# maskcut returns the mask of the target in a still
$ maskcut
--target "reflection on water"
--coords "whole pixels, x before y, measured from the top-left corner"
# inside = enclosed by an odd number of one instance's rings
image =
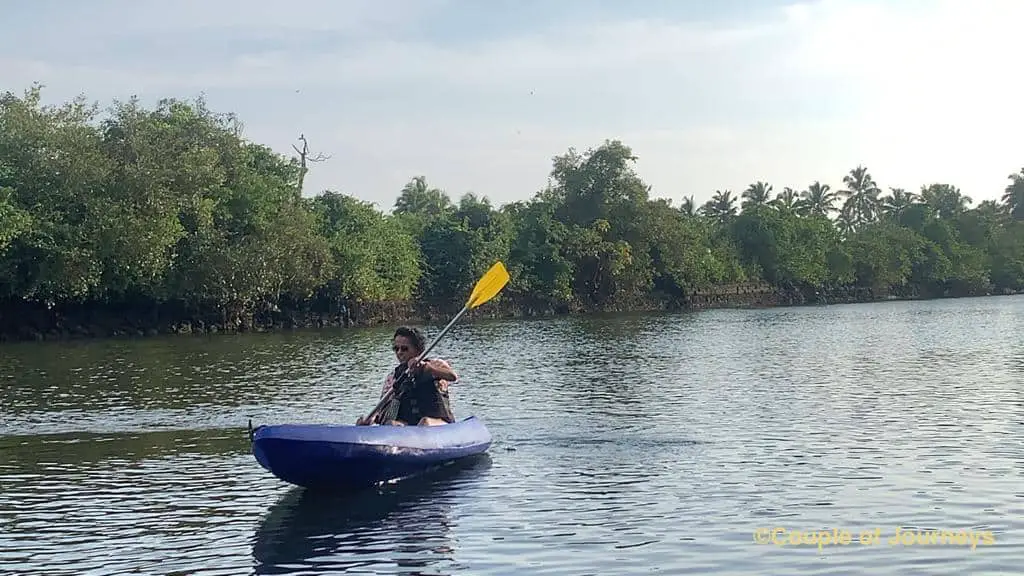
[[[484,454],[428,475],[385,487],[348,494],[335,494],[296,488],[290,490],[271,508],[256,531],[253,552],[257,574],[284,574],[336,572],[372,567],[378,571],[392,565],[394,574],[423,574],[427,568],[431,574],[445,574],[455,566],[452,507],[453,501],[472,489],[474,483],[491,467],[490,455]]]

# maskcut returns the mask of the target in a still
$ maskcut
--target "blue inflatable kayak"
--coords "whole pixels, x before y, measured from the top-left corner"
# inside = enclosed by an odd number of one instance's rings
[[[261,466],[283,481],[308,488],[357,489],[418,475],[459,459],[486,452],[493,439],[483,422],[474,416],[455,423],[437,426],[369,426],[302,424],[264,425],[249,429],[254,457]]]

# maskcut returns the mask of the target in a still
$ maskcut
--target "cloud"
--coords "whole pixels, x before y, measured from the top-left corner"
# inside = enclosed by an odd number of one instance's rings
[[[25,6],[13,8],[21,18],[14,32],[50,30],[78,38],[108,38],[114,36],[141,36],[165,33],[175,35],[197,31],[224,33],[234,31],[245,35],[287,34],[321,31],[352,33],[361,32],[375,33],[381,30],[405,30],[425,13],[442,8],[448,4],[448,0],[306,0],[290,5],[264,0],[220,0],[213,2],[202,0],[177,0],[172,7],[160,0],[96,0],[87,4],[67,4],[61,0],[37,0],[34,7]]]
[[[347,34],[338,38],[335,46],[313,51],[297,40],[289,48],[249,51],[197,59],[191,72],[167,74],[157,64],[174,56],[165,53],[132,69],[114,61],[80,66],[63,66],[61,71],[95,75],[124,86],[150,84],[168,89],[265,88],[291,86],[345,88],[349,87],[405,85],[423,82],[487,90],[510,88],[573,80],[616,82],[609,74],[638,69],[672,74],[687,70],[704,59],[715,61],[729,56],[750,43],[771,37],[772,26],[722,29],[659,21],[636,20],[584,25],[568,24],[555,30],[487,40],[475,45],[445,45],[423,40],[409,40],[389,35],[353,44]],[[148,26],[129,28],[130,34],[171,31],[166,24],[152,31]],[[250,18],[254,23],[249,36],[266,29],[254,24],[263,18]],[[23,61],[22,67],[39,67],[48,63]],[[200,26],[194,22],[185,29]]]
[[[93,44],[87,61],[72,58],[55,35],[37,52],[23,52],[0,61],[0,75],[15,85],[48,80],[59,99],[83,91],[93,98],[183,96],[206,92],[213,107],[240,112],[251,137],[286,153],[299,132],[305,132],[314,148],[333,154],[331,161],[316,166],[308,179],[309,192],[331,186],[389,207],[403,183],[419,173],[456,196],[471,189],[501,203],[526,198],[545,184],[552,156],[619,137],[641,157],[637,167],[658,196],[708,198],[717,188],[739,191],[755,179],[800,189],[817,179],[840,187],[842,175],[859,163],[867,164],[881,185],[914,189],[933,180],[952,181],[977,200],[998,197],[1009,173],[1024,163],[1024,150],[1014,142],[1024,123],[1015,100],[1023,90],[1016,69],[1015,23],[1021,21],[1024,4],[1011,1],[806,2],[782,7],[756,20],[609,17],[539,23],[525,31],[472,39],[455,35],[441,39],[423,24],[425,16],[458,18],[458,5],[439,0],[339,3],[316,0],[286,11],[265,1],[244,4],[187,2],[158,18],[155,4],[133,4],[138,15],[122,16],[109,7],[96,17],[118,22],[105,28],[139,46],[131,55]]]

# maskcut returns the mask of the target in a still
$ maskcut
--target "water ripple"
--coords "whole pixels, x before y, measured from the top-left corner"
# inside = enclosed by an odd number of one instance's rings
[[[452,390],[457,413],[482,415],[496,438],[490,456],[432,477],[364,494],[324,495],[288,487],[259,468],[248,451],[245,422],[351,422],[374,403],[390,359],[388,328],[231,336],[4,346],[0,360],[0,564],[5,574],[503,574],[802,574],[1015,573],[1024,549],[1024,297],[765,310],[722,310],[686,315],[615,315],[462,325],[437,351],[452,361],[463,378]],[[911,530],[991,530],[995,546],[921,545],[774,546],[754,544],[755,529],[775,526],[795,530]]]

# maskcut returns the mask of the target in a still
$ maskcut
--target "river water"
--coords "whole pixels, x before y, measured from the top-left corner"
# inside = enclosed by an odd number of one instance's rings
[[[281,482],[259,467],[249,452],[246,423],[351,422],[375,403],[384,373],[391,367],[390,328],[4,345],[0,349],[0,569],[2,574],[685,574],[1019,574],[1024,542],[1024,297],[989,298],[759,310],[715,310],[691,314],[646,314],[467,323],[457,326],[437,350],[461,372],[453,393],[458,417],[475,414],[486,421],[495,439],[487,457],[426,479],[358,495],[313,496]],[[889,542],[898,529],[953,531],[946,542]],[[825,545],[790,545],[793,533],[836,530]],[[773,528],[776,539],[776,544],[755,541]]]

